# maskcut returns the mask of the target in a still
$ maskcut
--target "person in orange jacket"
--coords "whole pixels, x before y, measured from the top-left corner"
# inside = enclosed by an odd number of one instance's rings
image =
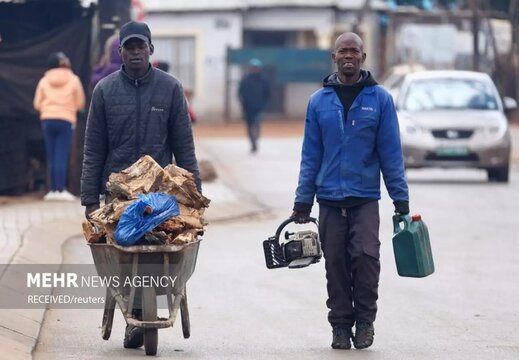
[[[85,107],[85,97],[83,88],[79,79],[70,68],[70,61],[64,53],[58,52],[50,55],[48,59],[48,69],[38,83],[34,99],[34,107],[40,114],[47,156],[47,162],[50,167],[50,192],[44,196],[44,200],[57,200],[72,201],[76,198],[65,189],[68,170],[68,163],[72,138],[73,129],[77,120],[77,112]]]

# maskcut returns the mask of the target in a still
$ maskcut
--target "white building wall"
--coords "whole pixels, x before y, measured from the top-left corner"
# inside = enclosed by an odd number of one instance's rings
[[[334,14],[332,9],[322,8],[265,8],[261,9],[249,9],[244,16],[243,26],[248,30],[304,30],[321,29],[331,31],[334,24]]]
[[[246,30],[266,30],[273,31],[277,30],[281,31],[288,30],[305,31],[309,30],[314,32],[316,36],[318,47],[327,50],[332,48],[332,42],[335,26],[335,19],[334,10],[327,8],[265,8],[263,9],[252,9],[248,11],[244,17],[243,25]],[[291,83],[285,85],[285,100],[284,108],[285,112],[284,116],[293,119],[305,119],[307,103],[310,95],[321,87],[321,83]],[[323,77],[328,74],[323,74]]]
[[[317,38],[319,47],[325,49],[331,48],[331,39],[333,35],[335,23],[335,19],[334,10],[327,8],[267,8],[263,9],[251,9],[245,14],[243,22],[244,29],[249,30],[268,30],[272,31],[295,30],[299,31],[310,30],[315,32]]]
[[[322,83],[293,83],[286,86],[285,103],[286,117],[290,119],[305,119],[308,101],[311,94],[312,94],[321,87],[322,87]]]
[[[243,45],[243,30],[294,31],[314,31],[319,48],[332,50],[335,33],[350,30],[349,24],[353,23],[354,16],[345,10],[337,12],[329,7],[316,8],[266,7],[254,7],[248,8],[242,3],[243,9],[236,9],[239,2],[226,3],[230,8],[214,5],[220,10],[210,11],[173,11],[172,7],[176,2],[146,0],[147,15],[144,21],[149,24],[153,37],[194,36],[196,41],[195,68],[195,85],[193,91],[192,105],[200,121],[204,122],[224,120],[225,97],[226,47],[239,48]],[[321,86],[321,83],[309,84],[292,83],[285,86],[285,116],[291,118],[304,117],[309,95]],[[376,71],[378,60],[374,57],[377,35],[373,30],[376,26],[377,17],[368,15],[362,27],[368,56],[365,68]],[[230,68],[230,116],[235,119],[241,116],[240,108],[236,97],[237,85],[242,72],[235,66]]]
[[[222,121],[223,116],[225,89],[225,74],[226,52],[227,46],[238,48],[242,46],[242,17],[238,12],[223,12],[168,13],[149,13],[144,20],[149,26],[152,33],[152,38],[179,36],[193,36],[195,40],[195,85],[193,91],[192,105],[197,116],[201,121]]]

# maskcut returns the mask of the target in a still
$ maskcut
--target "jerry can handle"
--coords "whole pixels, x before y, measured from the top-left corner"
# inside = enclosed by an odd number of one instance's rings
[[[411,219],[409,215],[402,215],[396,214],[392,216],[393,220],[393,227],[394,225],[393,233],[395,234],[399,233],[399,232],[407,229],[411,222]],[[403,229],[399,226],[401,222],[404,222],[404,227]]]
[[[291,223],[296,221],[296,219],[294,218],[289,218],[281,223],[278,228],[275,235],[275,239],[279,242],[279,238],[282,231],[285,227],[287,225]],[[318,223],[316,218],[312,217],[308,217],[309,222],[313,222],[317,227],[318,225]]]

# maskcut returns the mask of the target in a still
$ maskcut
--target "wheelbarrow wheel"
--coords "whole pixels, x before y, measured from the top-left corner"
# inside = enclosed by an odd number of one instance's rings
[[[157,321],[157,299],[156,292],[154,287],[144,287],[142,290],[142,306],[143,310],[142,315],[144,321]],[[144,328],[144,343],[145,351],[146,355],[156,355],[157,351],[158,341],[158,328]]]
[[[102,324],[102,339],[107,340],[110,338],[112,327],[115,309],[116,302],[115,298],[111,294],[110,288],[107,288],[106,293],[104,310]]]

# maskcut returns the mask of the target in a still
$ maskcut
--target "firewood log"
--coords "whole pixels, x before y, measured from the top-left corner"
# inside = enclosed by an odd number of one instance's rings
[[[148,241],[155,243],[164,243],[180,245],[197,240],[197,234],[203,234],[206,223],[203,218],[204,210],[209,206],[210,200],[198,192],[193,175],[186,170],[174,165],[169,165],[163,169],[149,156],[145,155],[129,167],[118,173],[111,174],[107,185],[107,189],[114,200],[90,214],[90,221],[83,224],[84,237],[90,242],[98,241],[103,235],[106,239],[106,243],[115,244],[115,231],[120,218],[128,206],[138,200],[138,195],[153,192],[162,192],[176,196],[180,214],[167,220],[145,235]]]

